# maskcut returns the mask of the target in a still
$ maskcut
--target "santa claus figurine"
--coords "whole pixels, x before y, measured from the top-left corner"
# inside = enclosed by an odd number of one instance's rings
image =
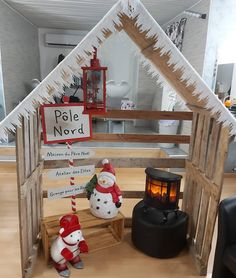
[[[90,203],[90,209],[92,214],[97,217],[107,219],[112,218],[116,216],[120,207],[122,203],[122,199],[121,192],[119,188],[116,183],[115,171],[113,167],[106,158],[102,162],[103,168],[99,174],[98,177],[94,176],[92,180],[88,183],[86,187],[87,191],[87,195]]]
[[[59,235],[53,242],[50,249],[51,257],[53,261],[54,265],[60,276],[65,277],[69,277],[70,273],[66,263],[68,260],[74,268],[80,269],[83,268],[83,262],[78,254],[88,252],[88,247],[83,237],[79,220],[77,215],[64,215],[60,220],[60,226]]]

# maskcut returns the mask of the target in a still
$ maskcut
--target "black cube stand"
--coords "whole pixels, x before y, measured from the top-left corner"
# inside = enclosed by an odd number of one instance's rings
[[[185,247],[186,243],[186,238],[188,223],[188,218],[187,214],[181,211],[171,212],[168,214],[167,221],[162,211],[151,207],[147,207],[144,201],[140,201],[134,208],[133,212],[132,221],[132,240],[134,245],[141,251],[150,256],[160,258],[169,258],[177,256],[181,250]]]

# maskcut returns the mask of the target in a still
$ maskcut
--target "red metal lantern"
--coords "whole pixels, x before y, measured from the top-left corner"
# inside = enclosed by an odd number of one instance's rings
[[[102,67],[101,68],[99,59],[97,59],[97,50],[98,49],[94,48],[94,54],[93,59],[90,60],[90,66],[88,67],[82,67],[83,73],[83,84],[84,106],[84,112],[93,114],[92,113],[96,114],[105,113],[106,111],[106,73],[107,67]]]

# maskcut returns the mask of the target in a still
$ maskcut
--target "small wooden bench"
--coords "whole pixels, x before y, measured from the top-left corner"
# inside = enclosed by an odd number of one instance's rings
[[[78,215],[84,237],[87,243],[89,248],[89,252],[93,252],[101,249],[116,245],[116,244],[120,243],[123,237],[124,229],[124,217],[120,211],[115,218],[109,219],[105,219],[97,218],[91,214],[89,208],[84,210],[78,211],[75,213]],[[41,228],[42,226],[42,240],[44,252],[45,259],[47,264],[51,263],[50,262],[50,246],[53,239],[58,235],[60,227],[59,226],[59,220],[62,215],[53,216],[45,217],[42,221]]]

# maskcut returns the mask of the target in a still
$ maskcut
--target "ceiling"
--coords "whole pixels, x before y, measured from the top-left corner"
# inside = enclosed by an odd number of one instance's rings
[[[90,30],[101,19],[117,0],[3,0],[9,5],[38,27],[51,28],[85,30]],[[184,10],[189,8],[200,1],[198,0],[142,0],[143,3],[160,25],[166,23]]]

